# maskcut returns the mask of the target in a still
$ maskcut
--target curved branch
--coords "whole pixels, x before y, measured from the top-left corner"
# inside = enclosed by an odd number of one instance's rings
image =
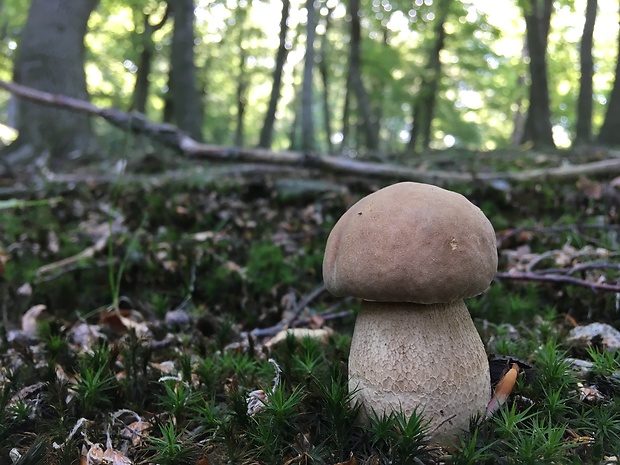
[[[512,273],[508,272],[498,272],[495,278],[500,280],[504,279],[509,280],[516,280],[531,281],[546,282],[568,284],[589,288],[595,291],[610,292],[620,292],[620,285],[600,283],[592,282],[564,275],[542,274],[530,272],[516,272]]]
[[[10,82],[0,81],[0,87],[16,95],[39,103],[63,108],[106,119],[109,123],[119,128],[148,136],[190,157],[226,162],[248,162],[299,166],[352,175],[360,175],[393,180],[408,180],[438,184],[453,183],[491,183],[498,180],[531,181],[554,179],[574,179],[582,176],[607,175],[620,172],[620,158],[615,158],[583,164],[537,169],[506,173],[477,173],[431,170],[381,163],[359,161],[347,158],[289,151],[275,152],[269,150],[238,147],[229,147],[199,143],[173,125],[150,122],[143,114],[135,112],[128,113],[112,108],[101,108],[86,101],[60,95],[52,94]]]

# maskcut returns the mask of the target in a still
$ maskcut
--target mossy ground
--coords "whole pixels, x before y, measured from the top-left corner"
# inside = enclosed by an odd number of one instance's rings
[[[427,443],[425,421],[418,416],[377,418],[365,427],[356,423],[346,383],[347,355],[357,304],[319,291],[294,322],[309,329],[331,328],[325,339],[285,339],[271,347],[271,337],[248,337],[252,329],[272,327],[291,317],[300,301],[320,286],[322,254],[329,229],[352,202],[381,184],[342,181],[341,188],[282,195],[269,177],[255,176],[225,185],[175,182],[159,184],[126,183],[53,187],[29,196],[33,199],[62,199],[43,205],[0,210],[0,253],[5,261],[1,285],[2,327],[0,366],[0,463],[10,463],[10,451],[24,463],[75,464],[85,452],[97,453],[94,443],[139,463],[261,463],[265,464],[334,463],[603,463],[604,458],[620,454],[620,357],[615,351],[605,356],[602,341],[594,341],[595,350],[565,344],[572,321],[582,325],[595,321],[620,326],[617,294],[563,283],[496,280],[485,294],[467,302],[489,352],[519,359],[530,367],[532,376],[521,376],[508,402],[492,418],[476,422],[455,447],[441,449]],[[538,256],[537,270],[559,268],[559,251],[566,251],[570,267],[595,260],[571,251],[598,250],[597,262],[610,265],[578,274],[586,281],[618,282],[618,197],[609,192],[595,195],[576,182],[515,184],[507,191],[481,185],[453,186],[485,210],[498,232],[500,250]],[[14,338],[26,310],[40,304],[46,305],[33,334]],[[575,374],[566,357],[590,360],[595,364],[586,375]],[[66,265],[59,261],[92,247],[100,239],[105,246]],[[81,345],[75,334],[80,328],[101,333]],[[248,412],[248,397],[265,396],[253,415]],[[595,387],[601,397],[582,397],[585,385]],[[508,271],[513,264],[503,252],[499,271]],[[170,318],[170,311],[177,309],[189,320]],[[277,366],[281,370],[277,387],[273,389]],[[138,421],[151,428],[141,433]]]

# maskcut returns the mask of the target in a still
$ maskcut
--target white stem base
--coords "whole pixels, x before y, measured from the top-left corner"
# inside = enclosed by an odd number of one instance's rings
[[[448,304],[436,304],[392,303],[363,301],[361,310],[357,318],[349,358],[349,388],[356,391],[355,400],[361,402],[363,414],[367,416],[373,409],[378,413],[400,409],[408,415],[415,409],[423,409],[424,417],[431,421],[431,429],[435,440],[453,439],[456,435],[468,429],[470,417],[484,412],[491,395],[489,365],[484,347],[464,303],[460,301]]]

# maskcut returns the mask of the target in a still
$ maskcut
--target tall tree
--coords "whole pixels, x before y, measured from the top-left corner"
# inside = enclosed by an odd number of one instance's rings
[[[151,24],[151,13],[142,12],[143,31],[138,36],[140,55],[137,68],[136,76],[130,109],[143,113],[146,111],[146,105],[149,93],[149,78],[151,71],[152,62],[155,46],[153,39],[153,34],[164,26],[169,16],[169,7],[168,5],[160,21],[155,24]]]
[[[446,34],[445,23],[448,16],[451,0],[446,0],[437,6],[437,14],[435,20],[434,35],[435,41],[430,51],[426,66],[418,94],[413,105],[413,125],[410,138],[408,145],[410,153],[418,153],[428,149],[431,139],[431,128],[434,115],[436,98],[441,72],[441,65],[440,54],[445,44]]]
[[[315,43],[317,21],[316,18],[316,11],[313,0],[306,0],[307,17],[306,40],[306,48],[302,86],[302,106],[301,121],[302,151],[311,152],[315,150],[314,108],[313,107],[313,83],[315,52]]]
[[[604,121],[599,134],[598,140],[601,144],[613,146],[620,146],[620,32],[618,35],[618,51],[615,72],[615,79],[611,93],[608,102]]]
[[[579,94],[577,104],[577,116],[575,140],[575,144],[585,144],[590,142],[592,137],[593,88],[593,72],[594,66],[592,53],[593,41],[593,33],[595,25],[597,13],[597,0],[588,0],[586,6],[585,19],[580,48],[580,66],[581,70]]]
[[[97,0],[85,0],[77,2],[70,0],[32,0],[27,21],[21,33],[21,39],[16,60],[14,64],[14,82],[52,93],[88,100],[84,62],[85,49],[84,42],[89,17],[97,4]],[[75,154],[89,152],[94,149],[94,138],[88,117],[81,114],[38,104],[19,99],[17,126],[19,136],[16,142],[17,146],[30,145],[37,150],[48,149],[54,161],[66,160],[69,153]]]
[[[286,39],[288,31],[288,20],[290,12],[290,0],[282,0],[282,10],[280,23],[279,42],[279,46],[276,55],[276,64],[273,72],[271,93],[267,110],[260,134],[259,147],[266,148],[271,147],[277,107],[281,94],[282,78],[283,70],[288,52]]]
[[[194,0],[168,0],[174,17],[174,27],[171,48],[171,62],[170,79],[171,83],[169,90],[172,96],[174,121],[178,127],[197,140],[202,140],[202,112],[196,85],[196,73],[194,59]]]
[[[528,50],[530,59],[529,66],[530,75],[529,104],[522,143],[530,143],[537,147],[555,147],[552,130],[546,59],[547,44],[550,25],[550,20],[553,7],[553,0],[525,0],[523,7],[526,26],[526,34]]]
[[[351,30],[348,83],[353,91],[356,97],[360,121],[366,140],[366,145],[369,150],[377,150],[379,145],[379,138],[377,125],[374,118],[369,96],[362,80],[361,43],[360,0],[349,0],[349,14],[351,18]]]
[[[328,8],[325,17],[325,25],[324,32],[321,38],[319,68],[319,73],[320,73],[323,86],[322,102],[323,108],[323,121],[327,147],[327,154],[333,154],[333,145],[331,140],[332,128],[331,116],[332,110],[330,99],[330,77],[331,71],[328,66],[328,56],[329,46],[328,35],[331,24],[331,16],[334,8]]]
[[[246,62],[248,55],[247,50],[241,45],[242,36],[239,36],[240,40],[238,58],[238,74],[236,80],[236,120],[234,141],[234,145],[240,147],[244,145],[245,133],[245,114],[247,103],[247,93],[249,84],[248,79]]]

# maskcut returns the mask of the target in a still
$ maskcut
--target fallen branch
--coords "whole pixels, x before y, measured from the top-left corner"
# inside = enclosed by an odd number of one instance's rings
[[[531,281],[546,282],[570,284],[591,289],[596,291],[611,292],[620,292],[620,285],[609,284],[593,282],[584,280],[570,276],[562,275],[544,274],[532,272],[498,272],[495,278],[500,280],[504,279],[509,280],[516,280]]]
[[[614,230],[620,229],[620,225],[614,224],[572,224],[570,225],[564,225],[544,227],[540,226],[528,226],[520,227],[504,231],[498,232],[498,247],[501,247],[502,244],[510,239],[523,233],[544,234],[554,234],[566,232],[571,232],[575,234],[581,234],[585,230],[593,229]]]
[[[327,289],[323,283],[312,291],[301,299],[301,300],[295,307],[290,316],[273,326],[266,328],[257,328],[251,331],[250,334],[255,337],[259,337],[272,336],[285,329],[287,329],[293,325],[303,311],[309,304],[311,302],[320,296]]]
[[[79,253],[74,255],[40,267],[36,271],[37,282],[41,282],[46,281],[47,275],[54,273],[64,274],[72,270],[81,262],[88,259],[92,259],[96,254],[104,249],[107,244],[109,235],[103,236],[93,245],[88,247]]]
[[[288,151],[275,152],[263,149],[226,147],[201,143],[194,140],[173,125],[154,123],[146,119],[144,115],[136,112],[128,113],[112,108],[102,108],[85,101],[65,96],[47,93],[11,82],[0,81],[0,87],[20,97],[43,104],[59,107],[103,118],[116,127],[136,133],[146,135],[190,157],[200,158],[217,161],[262,163],[299,166],[346,174],[370,176],[394,180],[411,180],[438,184],[447,183],[468,183],[476,181],[486,183],[500,180],[525,181],[545,180],[549,178],[560,179],[573,179],[583,176],[607,175],[620,172],[620,158],[615,158],[577,165],[567,165],[506,173],[476,173],[429,170],[411,167],[353,160],[349,158]]]

